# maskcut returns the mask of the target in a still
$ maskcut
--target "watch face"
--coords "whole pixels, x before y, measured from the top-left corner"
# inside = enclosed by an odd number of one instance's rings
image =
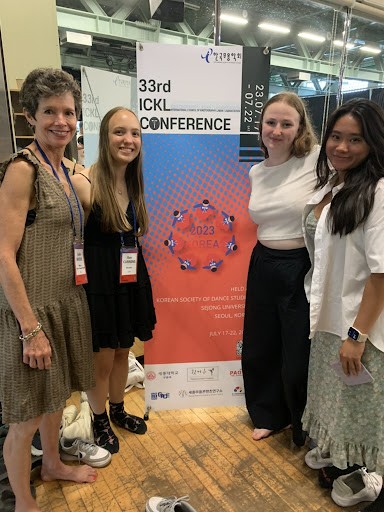
[[[349,337],[356,341],[358,340],[359,336],[360,333],[355,329],[351,327],[350,329],[349,327],[348,335]]]

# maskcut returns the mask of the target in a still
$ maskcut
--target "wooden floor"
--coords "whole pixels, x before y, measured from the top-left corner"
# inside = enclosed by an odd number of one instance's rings
[[[98,471],[98,480],[93,484],[76,485],[68,482],[57,482],[43,483],[40,479],[35,480],[38,504],[43,511],[66,512],[145,512],[145,501],[152,496],[190,496],[190,502],[197,512],[335,512],[343,510],[333,503],[328,490],[321,489],[317,483],[317,472],[307,467],[303,461],[306,449],[291,448],[289,430],[255,443],[251,438],[252,429],[244,407],[220,407],[214,408],[173,411],[150,412],[147,434],[140,436],[116,429],[120,442],[120,452],[114,455],[109,466]],[[144,407],[144,390],[134,388],[125,397],[126,408],[129,412],[142,415]],[[345,509],[350,512],[360,510],[361,506]],[[74,395],[73,402],[78,404],[78,396]]]

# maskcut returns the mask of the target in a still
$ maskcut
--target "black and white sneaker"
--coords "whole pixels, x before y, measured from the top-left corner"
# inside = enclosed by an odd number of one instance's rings
[[[42,446],[41,443],[40,434],[38,430],[37,430],[33,438],[31,448],[31,454],[36,457],[41,457],[43,454]]]

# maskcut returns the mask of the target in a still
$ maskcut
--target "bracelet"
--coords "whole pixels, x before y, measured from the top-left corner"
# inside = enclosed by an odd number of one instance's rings
[[[30,340],[31,338],[36,336],[42,329],[42,325],[39,321],[37,325],[30,333],[29,333],[25,335],[21,334],[19,337],[19,340],[26,342]]]

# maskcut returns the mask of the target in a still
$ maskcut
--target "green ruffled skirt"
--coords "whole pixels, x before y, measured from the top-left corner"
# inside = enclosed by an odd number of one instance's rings
[[[343,383],[330,365],[339,359],[340,338],[332,333],[317,332],[312,341],[309,369],[307,405],[303,417],[303,429],[307,431],[310,437],[315,440],[323,453],[329,452],[334,465],[342,469],[354,464],[365,466],[371,471],[384,475],[384,354],[367,341],[362,361],[374,378],[374,382],[353,386],[349,386]]]

